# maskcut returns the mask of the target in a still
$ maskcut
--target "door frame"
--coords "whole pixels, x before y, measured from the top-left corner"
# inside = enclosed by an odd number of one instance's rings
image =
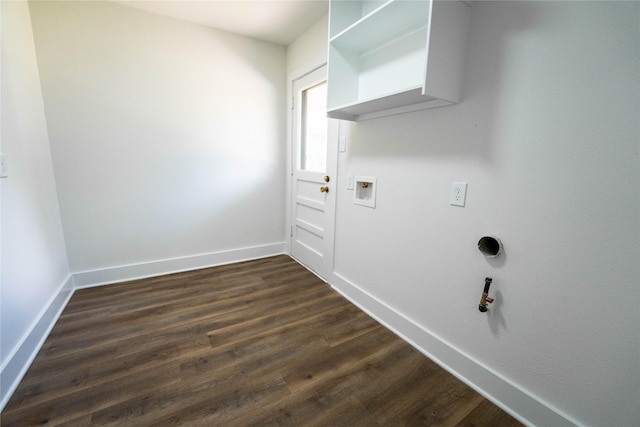
[[[293,174],[296,160],[293,155],[295,139],[294,99],[296,95],[294,89],[295,81],[328,65],[324,58],[297,69],[288,75],[287,82],[287,140],[286,181],[285,232],[286,236],[285,245],[285,253],[293,258],[292,253],[293,222],[294,218],[293,210],[294,202]],[[338,165],[338,150],[331,154],[336,157],[333,162],[335,170],[331,171],[333,184],[332,188],[335,199],[333,211],[325,229],[325,238],[328,242],[326,246],[331,252],[324,255],[327,257],[327,265],[326,278],[322,276],[307,266],[301,263],[307,269],[324,281],[328,283],[329,276],[334,272],[335,229],[338,181],[337,177]],[[333,133],[331,129],[333,126],[329,125],[328,137],[332,136],[338,140],[340,131],[339,121],[335,119],[328,119],[335,122]]]

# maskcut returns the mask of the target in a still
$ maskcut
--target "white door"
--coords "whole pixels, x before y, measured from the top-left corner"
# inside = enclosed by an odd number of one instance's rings
[[[326,118],[326,65],[293,82],[292,154],[291,197],[291,256],[323,278],[327,278],[333,267],[333,254],[337,166],[338,120]]]

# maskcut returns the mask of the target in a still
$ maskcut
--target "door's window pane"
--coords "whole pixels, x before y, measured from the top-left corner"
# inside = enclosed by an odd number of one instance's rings
[[[327,129],[326,105],[327,87],[326,82],[323,82],[302,92],[302,101],[301,140],[299,166],[300,170],[324,173],[326,171]]]

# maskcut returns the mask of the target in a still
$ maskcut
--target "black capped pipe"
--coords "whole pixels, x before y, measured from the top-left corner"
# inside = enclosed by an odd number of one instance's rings
[[[479,311],[482,312],[486,312],[488,311],[487,304],[493,302],[493,299],[489,297],[488,296],[489,289],[492,282],[492,278],[488,277],[486,277],[484,287],[479,306]]]

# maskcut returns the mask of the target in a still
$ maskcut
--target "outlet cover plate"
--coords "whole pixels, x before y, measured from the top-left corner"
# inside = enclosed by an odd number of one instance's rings
[[[452,184],[450,198],[450,205],[464,207],[466,198],[467,182],[453,182]]]
[[[0,154],[0,178],[6,178],[8,177],[8,173],[7,168],[6,159],[4,154]]]
[[[348,174],[347,175],[347,190],[353,190],[354,188],[354,175],[350,173]]]

